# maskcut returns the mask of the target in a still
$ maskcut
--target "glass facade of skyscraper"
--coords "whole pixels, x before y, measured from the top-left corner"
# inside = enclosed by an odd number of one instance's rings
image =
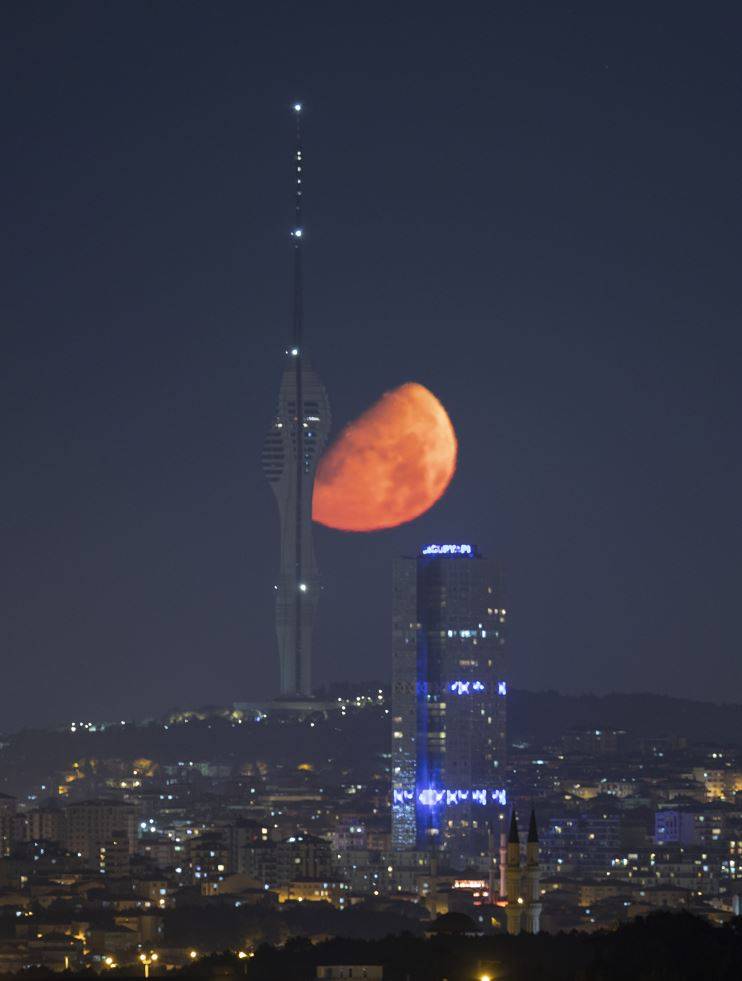
[[[417,557],[396,559],[394,570],[392,734],[392,828],[394,849],[433,849],[443,852],[453,865],[487,849],[490,830],[499,832],[500,816],[506,804],[505,776],[507,682],[505,674],[504,635],[506,616],[500,583],[493,563],[482,556],[474,545],[426,545]]]

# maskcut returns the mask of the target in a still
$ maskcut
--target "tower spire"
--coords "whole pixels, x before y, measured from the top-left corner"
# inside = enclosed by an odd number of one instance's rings
[[[304,409],[302,353],[303,336],[302,225],[302,132],[301,128],[302,104],[298,102],[293,105],[296,124],[295,165],[295,224],[292,234],[294,245],[293,349],[295,364],[296,404],[295,419],[295,443],[296,447],[295,488],[295,582],[294,586],[297,628],[294,632],[294,684],[297,691],[302,691],[302,632],[299,627],[303,619],[303,593],[307,587],[304,581],[302,535],[305,456],[304,447]]]
[[[320,583],[312,544],[312,499],[316,466],[330,428],[330,409],[327,394],[318,376],[309,363],[303,344],[303,286],[302,277],[304,166],[302,139],[302,104],[296,101],[291,108],[295,119],[295,141],[293,153],[293,223],[290,231],[293,252],[292,325],[276,415],[265,440],[263,452],[263,469],[276,497],[280,520],[280,575],[275,585],[276,611],[276,629],[279,655],[281,696],[293,698],[311,696],[311,655],[313,623],[320,590]]]

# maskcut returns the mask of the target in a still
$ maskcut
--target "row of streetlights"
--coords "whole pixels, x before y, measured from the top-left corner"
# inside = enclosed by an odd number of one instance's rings
[[[147,953],[140,953],[139,960],[143,966],[145,979],[149,979],[150,975],[150,967],[153,967],[159,961],[159,955],[154,950]],[[113,970],[119,966],[113,957],[109,955],[103,958],[103,962],[106,967]],[[240,960],[245,960],[254,956],[252,952],[248,952],[241,950],[236,953]],[[197,950],[191,949],[188,956],[192,960],[196,960],[199,955]]]
[[[158,953],[150,950],[149,954],[143,953],[139,954],[139,959],[143,966],[144,970],[144,978],[149,980],[150,974],[150,966],[155,965],[159,959]],[[104,958],[104,964],[110,969],[118,967],[113,957],[109,956]],[[253,956],[252,952],[248,952],[241,950],[236,953],[240,960],[245,960]],[[483,974],[479,976],[478,981],[494,981],[491,975]],[[189,952],[190,959],[194,960],[198,958],[198,951],[191,949]]]

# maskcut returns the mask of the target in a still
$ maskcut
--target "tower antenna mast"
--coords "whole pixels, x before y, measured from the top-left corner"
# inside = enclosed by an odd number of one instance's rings
[[[294,242],[293,322],[293,344],[297,352],[297,358],[301,357],[301,345],[303,338],[303,290],[301,254],[301,250],[303,236],[302,217],[302,195],[303,155],[301,117],[303,108],[301,103],[295,103],[293,107],[296,121],[295,156],[295,192],[294,199],[295,219],[292,234]]]

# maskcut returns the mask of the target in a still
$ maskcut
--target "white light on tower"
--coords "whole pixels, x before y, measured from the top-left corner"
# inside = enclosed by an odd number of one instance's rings
[[[302,111],[302,104],[300,103],[295,103],[293,107],[294,111],[298,113]]]

